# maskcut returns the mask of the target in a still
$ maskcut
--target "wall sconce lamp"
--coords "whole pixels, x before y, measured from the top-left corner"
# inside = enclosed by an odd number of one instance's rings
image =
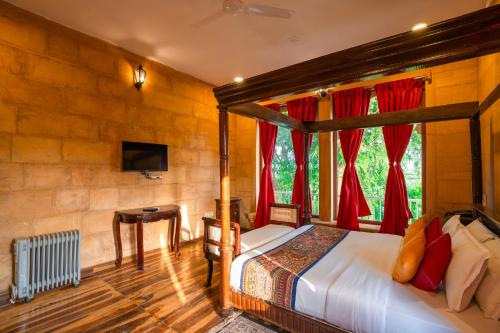
[[[138,66],[134,71],[134,86],[138,89],[136,90],[140,90],[145,81],[146,77],[146,72],[143,68],[142,66]]]

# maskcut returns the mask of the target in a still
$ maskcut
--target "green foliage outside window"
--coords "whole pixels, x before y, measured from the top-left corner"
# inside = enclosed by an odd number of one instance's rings
[[[382,221],[386,181],[388,172],[388,160],[381,127],[365,129],[363,139],[356,163],[356,169],[366,198],[373,216],[363,218],[378,221]],[[273,161],[273,175],[276,198],[276,202],[290,203],[293,184],[296,169],[290,130],[279,127]],[[422,214],[422,140],[416,126],[402,162],[408,192],[410,208],[415,218]],[[318,135],[314,134],[311,147],[310,160],[310,183],[312,199],[312,214],[318,214],[319,210],[319,156]],[[345,164],[342,154],[339,141],[337,141],[337,156],[338,162],[337,177],[338,181],[337,185],[338,189],[337,193],[340,193],[342,177]],[[376,97],[372,97],[370,104],[369,114],[379,113]]]
[[[372,216],[361,218],[371,220],[380,221],[383,219],[383,215],[385,191],[388,172],[388,159],[381,127],[365,129],[362,142],[356,162],[356,168],[362,189],[371,211]],[[402,161],[402,167],[404,172],[408,193],[410,209],[414,217],[414,219],[422,215],[422,141],[420,133],[416,129],[416,125]],[[340,146],[340,140],[337,138],[338,174],[338,193],[340,193],[341,184],[345,163]],[[369,114],[375,114],[379,113],[376,96],[370,100]]]
[[[279,127],[278,131],[273,160],[273,179],[275,191],[276,202],[283,203],[291,203],[291,198],[296,168],[291,136],[291,131],[286,128]],[[309,160],[310,158],[310,183],[312,202],[312,214],[319,214],[319,154],[318,135],[314,134],[311,146]]]

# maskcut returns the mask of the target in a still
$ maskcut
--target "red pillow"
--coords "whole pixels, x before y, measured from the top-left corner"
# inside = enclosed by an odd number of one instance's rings
[[[428,244],[423,258],[421,262],[418,270],[412,282],[412,283],[416,288],[428,291],[433,291],[437,289],[445,273],[452,256],[451,241],[451,236],[447,233],[432,242],[433,243]]]
[[[442,230],[440,221],[439,217],[435,217],[431,222],[426,228],[425,232],[426,242],[427,246],[437,239],[442,235]]]

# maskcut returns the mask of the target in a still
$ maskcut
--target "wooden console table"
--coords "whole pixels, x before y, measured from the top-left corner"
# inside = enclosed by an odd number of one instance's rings
[[[119,211],[115,212],[113,224],[113,228],[115,236],[116,257],[115,266],[120,268],[122,261],[122,246],[120,230],[120,223],[136,224],[137,252],[137,266],[140,271],[144,269],[143,225],[143,224],[163,220],[170,220],[170,251],[174,251],[177,257],[180,255],[179,248],[179,240],[181,224],[181,219],[180,206],[174,205],[163,205],[157,207],[161,210],[154,212],[146,212],[141,208]]]

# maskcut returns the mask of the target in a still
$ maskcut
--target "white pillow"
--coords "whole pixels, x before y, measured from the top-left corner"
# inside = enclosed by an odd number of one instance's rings
[[[488,240],[483,244],[489,251],[491,256],[489,260],[486,272],[483,279],[475,293],[476,300],[483,313],[486,318],[491,318],[496,320],[500,320],[500,239]]]
[[[467,308],[486,270],[489,256],[489,251],[482,245],[469,233],[465,227],[459,226],[452,238],[452,257],[444,277],[446,295],[448,306],[451,310],[459,312]]]
[[[454,215],[444,224],[442,228],[443,234],[445,233],[449,233],[452,238],[453,236],[460,226],[462,226],[461,222],[460,221],[460,215]]]
[[[477,219],[472,222],[466,226],[467,230],[481,243],[483,243],[489,240],[495,239],[498,237],[493,233],[486,227]]]

